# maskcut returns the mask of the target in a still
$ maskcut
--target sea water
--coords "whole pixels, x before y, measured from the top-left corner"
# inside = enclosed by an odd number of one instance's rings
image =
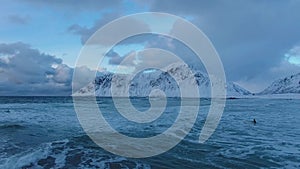
[[[294,99],[234,99],[226,101],[226,106],[221,121],[212,136],[204,143],[199,143],[198,139],[210,105],[210,99],[200,99],[201,106],[196,122],[190,132],[177,146],[162,154],[148,158],[134,159],[118,156],[106,151],[93,142],[86,134],[81,127],[74,109],[72,97],[0,97],[0,169],[27,168],[109,168],[115,169],[122,168],[177,168],[182,169],[193,168],[300,168],[300,100]],[[180,101],[191,102],[190,106],[199,99],[188,99],[170,98],[165,111],[159,119],[144,126],[125,120],[118,113],[111,98],[97,98],[97,103],[103,115],[115,130],[125,135],[138,138],[154,136],[163,132],[170,127],[176,118],[181,105]],[[139,110],[146,110],[150,106],[148,98],[132,98],[131,103]],[[255,117],[257,124],[252,122]]]

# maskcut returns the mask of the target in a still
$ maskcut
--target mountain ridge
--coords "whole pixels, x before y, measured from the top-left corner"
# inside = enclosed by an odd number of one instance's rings
[[[257,93],[260,95],[275,94],[290,94],[288,93],[295,94],[300,94],[300,73],[299,73],[292,75],[281,78],[273,82],[265,89],[261,92]]]
[[[85,87],[74,93],[73,96],[90,96],[111,97],[112,95],[110,89],[113,83],[113,92],[120,96],[127,96],[126,88],[129,88],[129,92],[130,96],[135,97],[146,97],[150,95],[152,96],[159,97],[163,95],[156,90],[153,92],[154,89],[159,89],[165,92],[165,96],[170,97],[181,97],[180,92],[180,88],[188,88],[190,84],[194,87],[198,87],[201,98],[209,98],[211,91],[210,81],[208,75],[198,70],[192,73],[187,65],[175,63],[170,66],[166,67],[163,71],[156,70],[149,73],[145,73],[143,72],[138,74],[131,80],[129,75],[119,74],[114,74],[109,72],[99,73],[93,82],[89,84]],[[246,95],[251,95],[251,92],[243,88],[237,84],[233,82],[226,82],[227,97],[240,97]],[[198,96],[194,91],[190,91],[187,95],[189,97],[194,97]],[[217,84],[222,82],[217,80]],[[176,80],[179,84],[177,85]]]

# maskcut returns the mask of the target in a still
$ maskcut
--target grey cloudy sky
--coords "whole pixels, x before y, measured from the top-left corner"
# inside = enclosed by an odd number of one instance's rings
[[[147,11],[171,13],[186,18],[202,30],[211,40],[218,52],[224,65],[226,75],[228,80],[236,82],[247,89],[253,92],[261,91],[275,79],[300,72],[300,0],[277,0],[273,1],[261,0],[234,0],[203,1],[185,0],[165,0],[137,1],[133,0],[113,1],[101,1],[91,0],[79,2],[54,0],[46,1],[30,0],[26,1],[16,0],[4,0],[0,6],[0,95],[67,95],[71,93],[71,85],[72,75],[77,56],[83,44],[94,32],[107,23],[121,16]],[[107,64],[114,65],[121,61],[123,57],[135,50],[139,50],[144,47],[156,47],[166,49],[182,56],[187,55],[192,55],[185,47],[167,38],[144,35],[146,36],[129,39],[116,48],[107,59]],[[90,77],[85,75],[95,72],[85,67],[77,68],[83,75],[82,81],[86,81]],[[137,28],[148,26],[137,22]],[[81,87],[81,83],[76,86]],[[122,30],[127,28],[118,28]]]

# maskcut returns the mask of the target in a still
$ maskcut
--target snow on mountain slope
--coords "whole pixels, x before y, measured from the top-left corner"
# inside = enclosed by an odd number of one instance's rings
[[[227,85],[227,96],[230,97],[240,96],[247,95],[251,95],[252,93],[245,89],[240,86],[239,85],[232,82],[228,82]]]
[[[268,87],[265,90],[258,94],[264,94],[262,95],[271,94],[281,94],[294,93],[300,94],[300,73],[297,74],[293,75],[292,75],[278,80],[274,82]]]
[[[138,74],[131,80],[129,75],[120,74],[104,73],[97,76],[94,82],[89,84],[72,95],[77,96],[91,96],[95,95],[97,96],[108,97],[112,95],[111,92],[116,93],[120,97],[127,95],[126,88],[129,88],[129,96],[145,97],[149,96],[151,92],[151,96],[162,96],[162,93],[155,89],[162,90],[167,97],[180,97],[180,90],[190,88],[190,84],[198,88],[200,92],[200,97],[210,97],[211,90],[209,76],[199,71],[192,73],[187,65],[175,63],[165,68],[164,71],[157,70],[153,71],[149,70]],[[226,84],[227,93],[227,97],[237,97],[251,94],[250,92],[244,89],[236,84],[230,82]],[[195,91],[188,90],[187,97],[197,97]],[[111,91],[111,87],[114,89]],[[178,83],[177,85],[176,80]]]

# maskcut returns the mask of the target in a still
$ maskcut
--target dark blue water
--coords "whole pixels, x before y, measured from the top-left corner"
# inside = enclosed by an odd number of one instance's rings
[[[190,134],[178,145],[166,153],[153,157],[141,159],[131,159],[118,156],[110,153],[97,146],[84,132],[78,122],[71,97],[0,97],[0,168],[8,169],[15,168],[111,168],[115,169],[122,168],[300,168],[300,100],[284,99],[243,99],[227,100],[225,111],[218,127],[212,136],[203,144],[198,144],[198,137],[205,120],[205,116],[209,107],[210,100],[201,100],[200,112],[195,125]],[[166,110],[166,115],[156,122],[143,127],[130,124],[116,116],[111,98],[102,98],[97,101],[100,108],[105,112],[105,116],[115,129],[130,136],[141,137],[158,134],[170,127],[173,122],[180,104],[177,99],[171,99]],[[133,105],[142,110],[150,106],[148,100],[144,98],[134,98]],[[254,117],[257,122],[256,126],[251,122]],[[184,100],[193,102],[194,100]]]

